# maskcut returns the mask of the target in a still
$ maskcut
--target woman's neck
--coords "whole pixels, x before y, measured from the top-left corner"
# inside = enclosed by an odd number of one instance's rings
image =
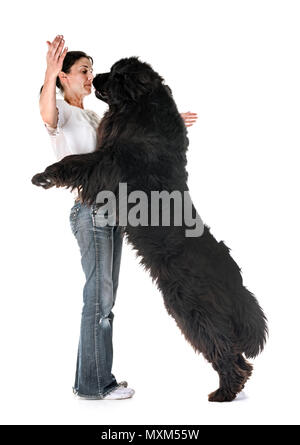
[[[82,98],[71,97],[67,97],[65,94],[64,99],[69,105],[70,105],[84,109],[83,102],[83,98],[81,97]]]

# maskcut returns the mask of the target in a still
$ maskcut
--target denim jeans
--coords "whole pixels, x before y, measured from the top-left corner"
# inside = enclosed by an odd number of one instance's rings
[[[91,206],[76,201],[71,209],[69,218],[72,232],[77,240],[81,255],[81,262],[86,280],[83,290],[83,302],[77,358],[75,381],[73,388],[73,393],[92,399],[101,399],[106,395],[119,386],[112,372],[113,350],[112,340],[114,315],[112,311],[115,302],[118,283],[123,237],[122,228],[118,225],[101,227],[104,216],[102,211],[96,204]]]

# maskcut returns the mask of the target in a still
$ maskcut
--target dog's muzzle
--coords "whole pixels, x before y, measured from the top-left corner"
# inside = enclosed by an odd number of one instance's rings
[[[95,90],[95,96],[99,99],[105,101],[106,103],[108,99],[108,95],[104,92],[101,92],[97,90]]]
[[[108,95],[106,91],[107,83],[109,77],[109,73],[105,73],[101,74],[97,74],[94,78],[92,83],[95,89],[95,96],[99,99],[105,102],[109,101],[108,100]]]

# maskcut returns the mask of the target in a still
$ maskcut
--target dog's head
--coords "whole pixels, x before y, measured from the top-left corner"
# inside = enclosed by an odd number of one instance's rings
[[[110,105],[117,105],[121,106],[127,103],[138,103],[144,97],[154,92],[163,84],[164,80],[159,74],[155,72],[149,64],[142,62],[136,57],[132,57],[128,58],[124,58],[116,62],[111,68],[110,72],[101,74],[97,74],[93,80],[93,85],[95,89],[95,93],[96,97]],[[171,94],[171,90],[165,84],[164,86]]]

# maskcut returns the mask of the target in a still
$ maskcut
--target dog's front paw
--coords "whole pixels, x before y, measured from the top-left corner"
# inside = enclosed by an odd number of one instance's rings
[[[39,173],[33,176],[31,180],[32,184],[43,187],[45,189],[47,189],[52,187],[55,185],[55,181],[53,179],[50,174],[43,172],[45,173]]]

